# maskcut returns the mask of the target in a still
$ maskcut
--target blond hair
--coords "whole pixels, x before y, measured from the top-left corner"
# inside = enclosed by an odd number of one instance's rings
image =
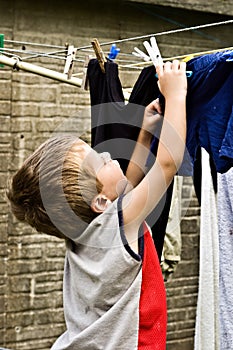
[[[73,136],[62,135],[54,138],[47,141],[43,144],[27,159],[13,177],[7,195],[10,201],[12,211],[18,220],[28,223],[38,231],[62,238],[75,235],[82,223],[90,223],[97,214],[92,211],[90,207],[91,202],[95,195],[101,191],[101,185],[97,179],[94,171],[89,168],[82,167],[82,163],[83,159],[78,155],[78,145],[84,142]]]

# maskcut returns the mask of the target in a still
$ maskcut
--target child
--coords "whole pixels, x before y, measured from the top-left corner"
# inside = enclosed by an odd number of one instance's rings
[[[13,212],[19,220],[25,221],[40,231],[66,239],[66,252],[64,276],[64,310],[67,329],[57,340],[51,350],[134,350],[166,350],[166,298],[164,285],[158,259],[149,228],[144,220],[156,205],[175,175],[183,159],[186,133],[186,103],[187,83],[184,63],[173,61],[157,67],[160,91],[165,98],[165,110],[156,159],[154,164],[145,176],[145,165],[154,131],[159,122],[161,109],[157,100],[146,106],[142,127],[125,176],[116,161],[112,161],[108,153],[97,154],[84,141],[65,136],[52,139],[45,143],[27,160],[13,178],[11,188],[8,193]]]

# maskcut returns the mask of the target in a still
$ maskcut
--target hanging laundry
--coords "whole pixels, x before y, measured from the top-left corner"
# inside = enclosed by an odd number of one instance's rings
[[[233,167],[229,171],[223,174],[218,174],[218,221],[219,243],[219,264],[220,272],[219,277],[220,299],[220,350],[226,350],[233,349],[233,320],[232,316],[233,312],[233,273],[232,275],[233,267]]]
[[[109,61],[105,63],[105,74],[102,74],[97,60],[94,59],[89,62],[87,75],[89,80],[92,111],[91,125],[92,129],[92,146],[101,151],[100,147],[103,141],[118,138],[136,140],[141,127],[144,111],[144,107],[157,97],[159,92],[156,80],[154,76],[155,71],[154,67],[148,67],[143,70],[134,86],[127,105],[125,103],[121,83],[118,74],[118,68],[117,64]],[[118,143],[118,153],[122,154],[123,158],[117,157],[125,172],[134,147],[134,143],[128,145],[129,149],[127,150]]]
[[[161,266],[164,278],[166,282],[175,270],[181,258],[181,248],[182,244],[181,237],[181,225],[180,227],[181,220],[182,204],[181,206],[182,200],[183,177],[175,175],[174,179],[174,183],[171,203],[165,236],[161,262]]]
[[[198,145],[206,149],[209,154],[211,154],[216,167],[217,172],[224,173],[233,165],[233,113],[232,109],[233,103],[233,51],[227,51],[201,56],[190,60],[187,64],[187,69],[193,71],[193,75],[188,81],[187,110],[187,148],[192,160],[194,161]]]
[[[92,147],[99,152],[107,151],[111,153],[112,158],[117,159],[122,167],[123,171],[126,171],[130,159],[141,127],[145,107],[158,96],[159,91],[155,77],[155,67],[148,67],[143,70],[135,84],[129,99],[129,103],[125,104],[121,83],[118,74],[118,67],[116,63],[107,61],[105,64],[105,73],[103,74],[96,59],[94,59],[89,62],[87,74],[89,79],[91,103],[92,107],[91,112]],[[152,229],[152,233],[159,259],[161,258],[165,233],[169,212],[172,194],[173,182],[172,183],[156,208],[150,215],[147,220]]]
[[[194,162],[193,171],[193,182],[196,196],[198,200],[199,205],[201,206],[201,193],[202,173],[202,164],[201,153],[201,149],[200,145],[197,149],[196,153],[196,157]],[[217,195],[217,175],[216,168],[211,155],[209,155],[209,162],[212,180],[214,191]]]
[[[219,350],[220,341],[219,336],[219,243],[218,230],[217,207],[217,203],[216,194],[214,190],[209,159],[209,154],[202,147],[201,152],[202,175],[201,180],[201,199],[202,201],[200,223],[200,254],[199,277],[199,282],[197,308],[196,316],[195,335],[195,350],[202,350],[206,349],[211,350]]]
[[[105,63],[105,75],[101,71],[97,60],[94,59],[89,62],[87,73],[90,89],[91,107],[91,146],[99,152],[103,152],[108,150],[113,158],[118,160],[124,172],[126,171],[129,159],[134,147],[133,143],[127,141],[127,146],[126,148],[124,142],[119,142],[119,137],[123,140],[136,140],[141,122],[142,116],[138,122],[136,117],[134,122],[132,119],[132,113],[129,112],[127,117],[125,111],[129,110],[130,106],[125,106],[124,97],[121,84],[118,75],[118,66],[113,62],[109,61]]]
[[[224,52],[220,52],[205,55],[194,58],[187,62],[187,70],[194,72],[188,80],[187,109],[187,142],[186,140],[187,149],[185,153],[183,164],[179,170],[179,175],[191,175],[193,164],[196,158],[196,153],[199,146],[203,147],[212,156],[217,172],[224,173],[233,166],[233,93],[233,51],[228,51]],[[152,152],[156,154],[158,141],[155,137],[152,147]]]

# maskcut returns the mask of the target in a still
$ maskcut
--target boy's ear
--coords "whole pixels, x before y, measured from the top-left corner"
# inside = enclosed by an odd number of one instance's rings
[[[107,208],[112,202],[104,195],[100,193],[94,197],[91,203],[91,207],[92,211],[96,213],[100,213],[104,212]]]

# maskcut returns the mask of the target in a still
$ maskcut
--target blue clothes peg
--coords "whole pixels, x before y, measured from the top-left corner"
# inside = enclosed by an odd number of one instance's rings
[[[186,77],[189,78],[193,75],[193,71],[186,71]]]
[[[108,55],[108,58],[114,60],[116,58],[120,51],[120,49],[116,47],[116,44],[112,44],[111,49],[110,47],[110,51]]]

